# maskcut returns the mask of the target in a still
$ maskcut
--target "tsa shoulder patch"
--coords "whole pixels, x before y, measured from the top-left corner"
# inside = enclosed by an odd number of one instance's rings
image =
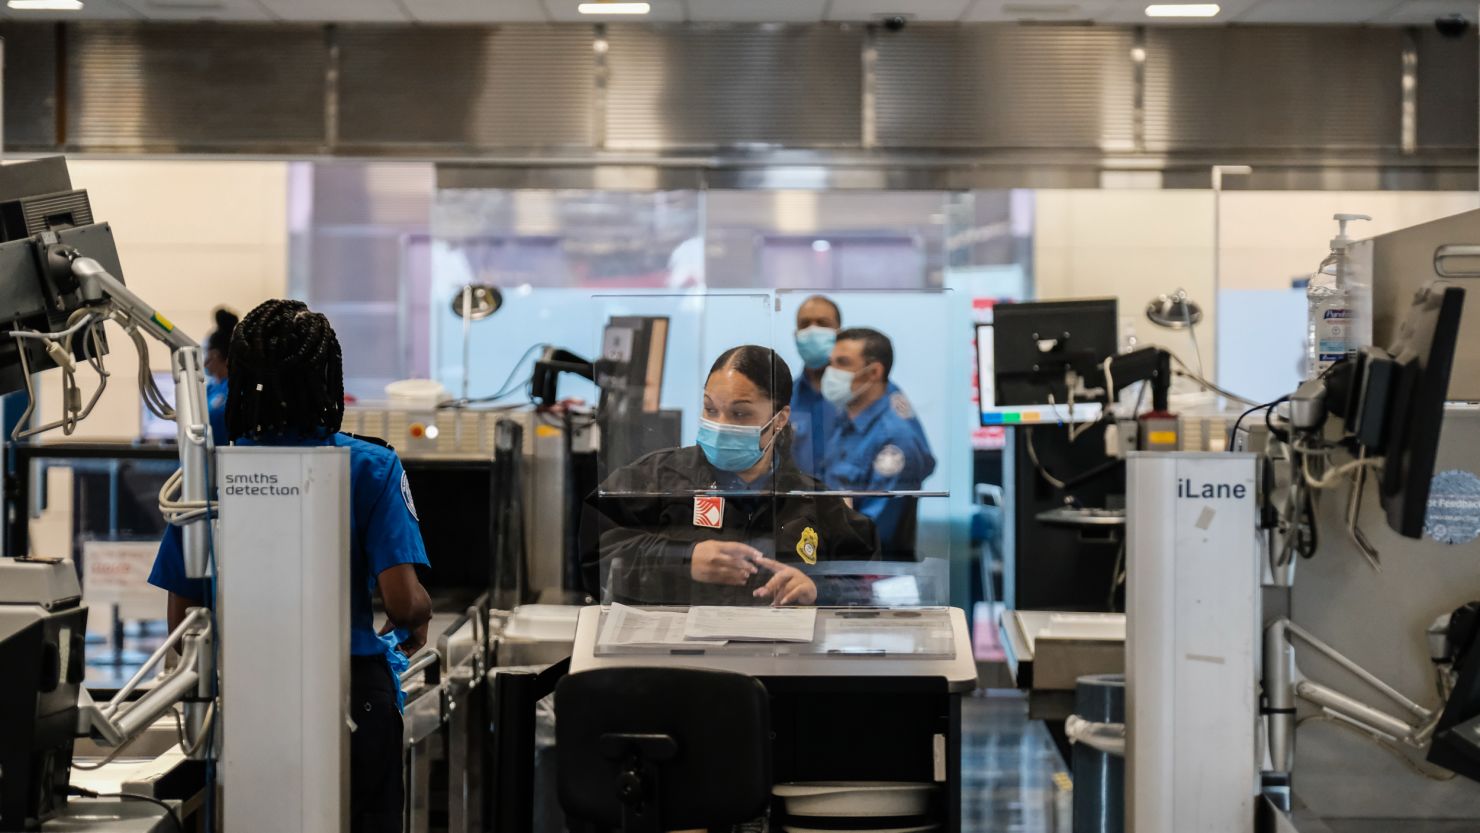
[[[403,471],[400,482],[400,489],[403,500],[407,508],[415,520],[419,521],[419,517],[416,510],[407,474]]]
[[[905,469],[906,459],[904,452],[897,446],[890,444],[884,446],[878,453],[874,459],[873,466],[875,473],[883,477],[895,477]]]
[[[719,529],[723,527],[725,501],[722,496],[700,495],[694,498],[693,525],[698,527]]]
[[[817,561],[819,539],[815,529],[809,526],[804,529],[797,543],[796,552],[803,562],[809,565],[815,565]]]
[[[902,419],[912,419],[915,415],[911,404],[903,392],[896,392],[890,396],[890,406],[894,413]]]

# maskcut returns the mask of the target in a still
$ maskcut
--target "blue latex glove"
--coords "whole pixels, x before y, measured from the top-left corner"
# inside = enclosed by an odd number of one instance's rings
[[[386,647],[386,655],[392,676],[396,682],[398,710],[404,711],[405,694],[399,683],[400,675],[408,669],[410,664],[409,658],[400,650],[399,645],[409,638],[409,634],[405,629],[397,628],[390,632],[379,636],[380,640]]]

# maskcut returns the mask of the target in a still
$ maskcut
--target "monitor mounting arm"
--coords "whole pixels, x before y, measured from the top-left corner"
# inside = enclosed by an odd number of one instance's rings
[[[77,734],[96,736],[106,746],[121,747],[140,735],[178,703],[185,703],[184,750],[189,757],[202,757],[208,746],[206,738],[213,728],[214,698],[214,634],[209,610],[203,608],[191,608],[182,622],[108,702],[96,705],[84,688],[79,710]],[[146,694],[124,709],[127,699],[176,645],[180,645],[180,659],[173,669],[159,676]]]
[[[1436,712],[1421,706],[1289,619],[1282,618],[1269,625],[1264,634],[1263,671],[1264,712],[1268,722],[1269,755],[1275,772],[1288,773],[1293,769],[1296,720],[1296,699],[1302,699],[1319,707],[1329,716],[1346,722],[1370,734],[1395,740],[1416,748],[1421,747],[1429,741],[1438,721]],[[1406,711],[1407,717],[1395,716],[1326,686],[1311,681],[1301,673],[1295,659],[1295,645],[1297,641],[1328,659]]]
[[[72,247],[60,244],[50,232],[41,234],[47,268],[55,273],[64,270],[77,283],[84,305],[115,315],[170,347],[177,394],[176,413],[178,447],[181,467],[178,479],[180,497],[161,492],[161,510],[168,522],[181,527],[186,575],[192,578],[209,577],[208,552],[208,479],[213,440],[210,433],[202,354],[198,344],[98,263]]]
[[[1169,412],[1169,394],[1172,377],[1171,355],[1168,351],[1154,347],[1145,347],[1111,357],[1107,363],[1108,377],[1098,380],[1106,390],[1107,399],[1113,403],[1122,389],[1141,382],[1149,382],[1151,386],[1153,411],[1160,413]]]

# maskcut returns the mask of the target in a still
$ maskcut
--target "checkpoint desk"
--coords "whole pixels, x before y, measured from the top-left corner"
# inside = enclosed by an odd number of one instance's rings
[[[687,667],[744,673],[762,681],[772,699],[773,775],[777,783],[796,781],[932,781],[942,786],[939,813],[943,831],[960,831],[961,749],[961,698],[977,688],[976,666],[963,611],[953,608],[901,609],[819,608],[812,643],[735,643],[699,648],[644,646],[602,647],[598,638],[609,608],[591,606],[580,611],[569,673],[616,667]]]

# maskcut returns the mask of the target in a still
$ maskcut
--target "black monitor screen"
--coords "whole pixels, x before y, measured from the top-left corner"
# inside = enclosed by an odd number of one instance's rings
[[[1116,299],[1107,299],[1037,302],[997,305],[993,313],[993,364],[995,372],[995,406],[1062,404],[1067,402],[1066,374],[1071,371],[1085,378],[1095,379],[1103,362],[1118,351],[1118,316]]]
[[[439,597],[456,596],[474,598],[492,585],[495,546],[494,501],[494,461],[490,459],[447,460],[406,457],[403,462],[419,521],[422,536],[432,568],[429,575],[423,577],[429,591]]]
[[[1397,367],[1396,381],[1381,483],[1382,502],[1391,528],[1405,537],[1418,538],[1422,536],[1437,452],[1447,390],[1457,341],[1465,290],[1448,284],[1434,283],[1419,291],[1403,324],[1396,343],[1389,348]]]

